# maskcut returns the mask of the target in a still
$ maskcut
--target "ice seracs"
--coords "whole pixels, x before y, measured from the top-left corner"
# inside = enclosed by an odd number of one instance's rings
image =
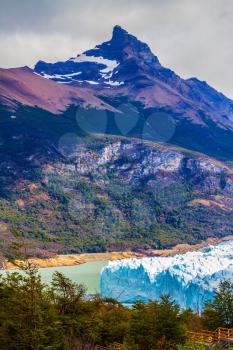
[[[159,299],[162,294],[169,293],[174,300],[182,307],[187,308],[189,307],[196,311],[200,311],[203,307],[205,301],[212,298],[214,293],[214,289],[217,288],[221,280],[228,279],[233,279],[233,241],[228,241],[215,246],[210,246],[195,252],[189,252],[185,254],[172,257],[157,257],[137,259],[128,259],[109,262],[109,264],[102,269],[100,286],[102,295],[106,297],[113,297],[124,303],[131,303],[137,300],[147,301],[151,299]]]

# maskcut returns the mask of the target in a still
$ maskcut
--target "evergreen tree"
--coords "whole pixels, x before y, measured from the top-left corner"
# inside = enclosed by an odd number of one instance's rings
[[[185,339],[185,329],[180,310],[178,306],[174,303],[168,295],[163,295],[160,302],[152,301],[146,305],[140,302],[136,303],[133,310],[131,322],[131,339],[133,339],[135,344],[138,344],[140,350],[157,349],[172,349],[179,343],[183,343]]]
[[[60,340],[58,343],[60,335],[59,321],[57,323],[57,316],[53,309],[52,305],[49,300],[43,284],[37,270],[30,267],[25,268],[23,274],[16,273],[8,273],[5,277],[1,277],[0,288],[0,329],[1,349],[21,350],[62,349]]]
[[[225,327],[229,328],[233,327],[233,283],[229,281],[224,281],[220,283],[219,288],[215,291],[215,295],[213,300],[206,302],[204,312],[203,314],[204,318],[204,324],[205,328],[214,330],[219,327]]]

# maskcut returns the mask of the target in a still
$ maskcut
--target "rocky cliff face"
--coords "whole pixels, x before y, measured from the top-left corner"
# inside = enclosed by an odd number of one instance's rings
[[[145,187],[153,189],[153,183],[157,186],[166,187],[177,183],[177,181],[190,183],[198,190],[203,190],[203,198],[207,199],[208,195],[220,193],[231,196],[233,189],[233,170],[224,164],[201,154],[188,152],[188,151],[165,145],[142,141],[134,139],[129,140],[125,138],[105,138],[97,140],[99,149],[94,149],[86,147],[84,143],[70,150],[70,154],[66,154],[69,165],[65,163],[59,164],[64,171],[68,169],[78,176],[88,177],[97,175],[96,180],[98,182],[98,176],[104,176],[111,172],[116,180],[130,186],[139,186],[143,183]]]
[[[152,177],[157,184],[167,185],[177,180],[194,182],[198,181],[210,191],[215,192],[215,191],[224,190],[230,194],[232,190],[232,171],[223,164],[214,161],[207,157],[198,154],[194,156],[178,150],[161,146],[157,146],[132,140],[133,141],[121,141],[113,142],[104,146],[100,153],[84,149],[71,156],[74,162],[73,169],[80,175],[87,176],[90,174],[98,173],[104,175],[111,169],[117,178],[129,185],[134,185],[141,182],[147,182],[149,186],[153,184]]]
[[[86,152],[84,147],[80,152],[77,148],[77,154],[72,153],[71,158],[77,164],[76,169],[79,174],[87,174],[93,171],[101,171],[102,166],[113,168],[121,174],[125,173],[127,176],[127,181],[130,183],[147,176],[154,176],[161,172],[185,178],[186,177],[207,176],[211,175],[216,176],[222,175],[229,176],[233,174],[231,169],[222,163],[214,160],[206,156],[196,153],[190,153],[185,150],[174,148],[176,147],[155,144],[134,139],[130,140],[124,139],[120,139],[112,142],[107,139],[103,139],[107,144],[103,146],[99,154],[93,151]],[[94,158],[96,161],[92,162]]]

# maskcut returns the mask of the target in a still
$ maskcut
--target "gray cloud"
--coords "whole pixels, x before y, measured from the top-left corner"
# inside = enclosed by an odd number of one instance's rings
[[[84,0],[0,0],[0,67],[7,67],[27,65],[32,66],[39,59],[50,61],[69,58],[110,38],[112,29],[115,24],[119,24],[127,30],[149,44],[152,50],[159,58],[162,64],[174,70],[184,78],[195,76],[207,82],[233,99],[233,71],[232,67],[233,55],[232,35],[233,31],[233,0],[227,0]]]

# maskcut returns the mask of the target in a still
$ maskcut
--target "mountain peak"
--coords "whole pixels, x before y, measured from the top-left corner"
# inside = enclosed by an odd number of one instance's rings
[[[131,34],[120,26],[119,25],[115,25],[113,28],[112,37],[110,41],[107,42],[110,43],[117,43],[123,47],[127,45],[132,46],[136,46],[141,45],[149,47],[146,44],[142,42],[135,36]]]
[[[147,44],[141,41],[135,36],[129,33],[119,25],[114,25],[111,39],[96,46],[92,49],[86,51],[82,54],[63,62],[57,62],[53,64],[40,61],[35,65],[35,72],[40,74],[45,77],[63,83],[71,83],[76,82],[76,84],[92,84],[97,85],[101,83],[106,85],[119,86],[124,84],[131,80],[146,74],[153,77],[157,68],[161,66],[157,57],[152,52]],[[145,77],[143,87],[148,79]]]
[[[129,33],[124,29],[120,26],[119,25],[115,25],[113,28],[112,38],[117,38],[121,37],[125,35],[129,35]]]
[[[135,36],[131,34],[120,26],[116,24],[113,28],[112,37],[109,41],[97,46],[99,48],[103,49],[107,55],[107,57],[113,57],[121,62],[129,58],[134,58],[142,64],[159,64],[158,58],[152,53],[148,45],[140,40]]]

